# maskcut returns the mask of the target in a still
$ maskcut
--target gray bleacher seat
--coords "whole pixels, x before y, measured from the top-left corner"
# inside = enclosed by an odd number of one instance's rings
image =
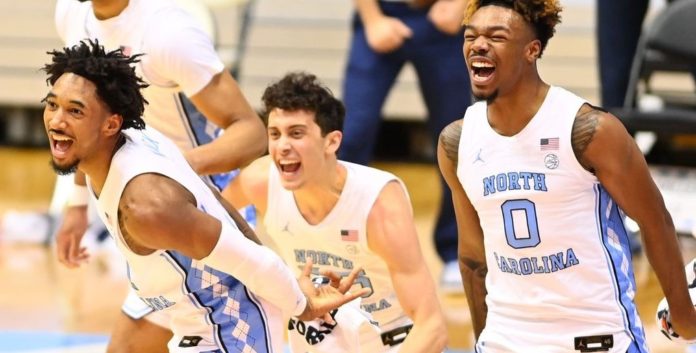
[[[696,133],[696,89],[674,90],[672,86],[662,89],[653,88],[652,79],[658,73],[680,74],[686,76],[696,73],[696,0],[678,0],[667,6],[654,20],[642,35],[633,65],[627,93],[623,107],[612,112],[619,117],[629,131],[650,131],[660,135],[668,135],[690,133]]]

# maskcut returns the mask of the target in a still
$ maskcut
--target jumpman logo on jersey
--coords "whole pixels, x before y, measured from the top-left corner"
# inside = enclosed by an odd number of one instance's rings
[[[475,159],[472,163],[472,164],[476,164],[478,162],[485,164],[485,162],[482,158],[481,156],[482,152],[482,148],[480,148]]]
[[[289,220],[284,227],[283,226],[282,232],[288,233],[289,235],[294,236],[294,234],[290,231],[289,226],[289,222],[290,224]]]

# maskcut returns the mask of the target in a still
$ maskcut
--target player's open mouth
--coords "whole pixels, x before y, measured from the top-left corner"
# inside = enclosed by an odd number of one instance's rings
[[[293,173],[297,171],[300,168],[301,164],[300,162],[288,161],[279,161],[279,166],[282,172],[285,173]]]
[[[51,148],[54,156],[60,158],[65,156],[72,145],[74,141],[74,139],[62,134],[55,131],[51,131],[50,134]]]
[[[495,72],[496,68],[492,62],[478,59],[471,62],[471,75],[475,83],[485,83],[490,80],[493,76]]]

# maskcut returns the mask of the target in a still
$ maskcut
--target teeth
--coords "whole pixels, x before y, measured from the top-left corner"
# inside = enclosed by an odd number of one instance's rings
[[[280,161],[279,164],[284,165],[288,165],[297,163],[299,162],[291,161]]]
[[[73,139],[67,137],[54,135],[53,138],[54,140],[59,141],[69,141]]]
[[[491,64],[486,62],[473,62],[472,65],[472,67],[477,68],[492,68],[495,66]]]

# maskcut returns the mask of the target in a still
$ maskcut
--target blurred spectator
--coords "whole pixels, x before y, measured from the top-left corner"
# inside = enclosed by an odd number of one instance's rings
[[[629,80],[632,65],[636,52],[650,0],[618,0],[604,1],[598,0],[596,3],[598,55],[600,70],[601,103],[604,108],[609,109],[623,106]],[[677,0],[667,0],[668,3]]]
[[[347,112],[344,128],[344,137],[339,159],[362,164],[370,163],[381,120],[381,111],[385,99],[403,66],[409,62],[415,67],[420,87],[429,115],[427,123],[434,148],[441,130],[451,122],[461,117],[471,102],[468,77],[462,54],[463,39],[461,25],[466,0],[414,1],[396,1],[356,0],[357,11],[352,22],[352,36],[344,83],[344,100]],[[437,252],[445,264],[441,287],[461,291],[462,285],[457,263],[457,228],[449,188],[441,180],[443,195],[434,237]]]

